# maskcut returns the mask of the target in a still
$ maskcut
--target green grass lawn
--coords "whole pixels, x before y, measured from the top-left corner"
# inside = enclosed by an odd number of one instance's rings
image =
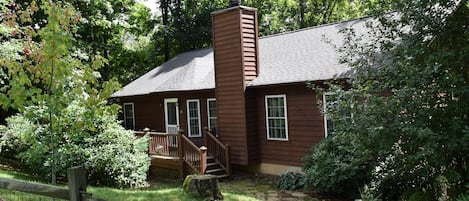
[[[97,187],[89,186],[87,191],[93,194],[93,197],[104,199],[111,201],[144,201],[151,200],[174,201],[205,200],[200,198],[194,197],[184,192],[182,188],[182,181],[178,180],[170,180],[166,181],[154,180],[150,182],[150,186],[142,189],[123,189],[125,190],[105,187]],[[220,182],[220,188],[225,199],[226,200],[236,200],[247,201],[256,200],[256,193],[261,192],[268,192],[277,191],[275,187],[274,187],[266,181],[255,181],[251,179],[235,179],[237,180],[232,180]],[[47,200],[51,200],[50,198],[0,189],[0,201],[19,201],[28,200],[32,201]],[[11,178],[38,182],[39,180],[22,173],[0,166],[0,177],[7,178]]]
[[[93,193],[93,196],[111,201],[114,200],[143,201],[152,200],[173,201],[178,200],[179,201],[205,200],[200,198],[194,197],[184,192],[181,186],[183,182],[170,181],[165,182],[160,182],[152,183],[150,187],[144,189],[134,190],[121,190],[112,188],[94,187],[89,187],[88,190],[89,192]],[[230,186],[226,185],[227,183],[223,182],[219,185],[224,196],[225,200],[246,200],[244,201],[257,200],[255,194],[247,195],[245,191],[237,189],[230,189]]]

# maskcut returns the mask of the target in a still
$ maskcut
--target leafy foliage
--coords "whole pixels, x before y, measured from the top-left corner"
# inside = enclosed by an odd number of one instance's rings
[[[466,187],[466,192],[461,194],[457,199],[457,201],[469,201],[469,184],[467,184]]]
[[[110,110],[100,115],[93,114],[92,110],[79,101],[75,101],[65,108],[58,123],[63,133],[56,148],[57,156],[56,155],[58,173],[59,177],[65,177],[67,168],[78,165],[84,165],[88,173],[88,181],[94,184],[122,187],[137,187],[145,184],[147,171],[149,166],[149,160],[146,153],[148,144],[146,138],[137,139],[131,131],[124,130],[115,119],[116,113]],[[41,120],[47,119],[46,108],[36,107],[29,107],[23,113],[7,119],[8,127],[3,127],[4,133],[1,139],[3,154],[13,155],[24,163],[25,167],[30,172],[43,177],[50,176],[51,157],[49,157],[50,147],[48,143],[50,135],[46,125],[41,125]],[[103,107],[104,102],[97,106]]]
[[[328,23],[364,16],[370,14],[371,10],[378,9],[378,4],[376,0],[368,1],[338,0],[325,0],[321,1],[313,0],[243,0],[242,5],[256,8],[258,10],[259,28],[259,35],[264,36],[298,29]],[[194,49],[210,46],[212,44],[211,21],[211,12],[228,8],[228,0],[201,0],[197,1],[187,0],[179,0],[175,1],[161,0],[159,6],[161,13],[160,20],[161,26],[158,26],[158,31],[154,36],[155,40],[154,42],[160,46],[155,50],[164,55],[164,61],[168,60],[173,56],[179,53]]]
[[[299,29],[323,24],[336,22],[369,15],[374,11],[380,9],[386,10],[388,8],[387,4],[379,4],[377,0],[362,1],[340,0],[264,0],[245,0],[242,5],[250,6],[258,9],[259,17],[259,31],[261,36],[269,35],[287,31],[291,31]]]
[[[278,187],[283,190],[290,190],[303,189],[304,187],[305,182],[304,181],[304,175],[300,173],[290,172],[286,172],[282,174],[281,173],[278,183]]]
[[[379,14],[377,18],[368,22],[369,30],[366,37],[351,30],[344,30],[346,38],[342,59],[354,68],[356,75],[345,87],[331,86],[330,91],[337,95],[325,113],[334,120],[335,134],[322,142],[306,158],[305,166],[308,187],[328,192],[341,192],[351,180],[358,183],[352,187],[357,189],[366,185],[375,196],[381,196],[383,200],[414,199],[454,199],[463,192],[464,185],[469,183],[469,177],[467,163],[469,159],[469,104],[468,37],[467,30],[469,6],[468,1],[393,1],[393,8],[400,12]],[[322,180],[317,175],[329,172],[334,173],[338,179]]]
[[[118,106],[108,105],[107,100],[118,87],[116,81],[100,81],[101,76],[98,70],[108,61],[97,54],[91,57],[83,56],[73,43],[75,34],[79,27],[75,25],[82,19],[70,4],[44,1],[39,4],[32,0],[30,4],[10,4],[5,16],[4,24],[13,30],[12,38],[21,44],[22,50],[17,57],[2,58],[1,63],[5,70],[9,83],[0,89],[0,106],[18,109],[20,114],[8,120],[8,126],[2,139],[5,150],[22,160],[29,169],[39,175],[44,176],[51,174],[55,183],[55,169],[59,176],[64,176],[67,167],[84,163],[90,173],[90,179],[96,183],[124,187],[136,187],[144,184],[149,164],[144,139],[137,140],[129,131],[124,130],[116,119]],[[33,22],[33,18],[35,12],[44,12],[48,19],[42,27],[34,28],[26,24]]]

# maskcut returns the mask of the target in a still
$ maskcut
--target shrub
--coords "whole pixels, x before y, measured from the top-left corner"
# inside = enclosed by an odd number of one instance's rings
[[[461,194],[457,199],[457,201],[469,201],[469,183],[465,185],[466,189],[466,192]]]
[[[115,114],[112,109],[99,114],[77,101],[70,105],[62,112],[62,116],[57,123],[59,132],[54,133],[55,148],[56,152],[55,157],[58,177],[65,177],[67,168],[78,165],[84,165],[88,173],[88,181],[93,184],[117,187],[138,187],[146,184],[146,176],[149,165],[149,159],[147,155],[147,138],[136,138],[132,132],[124,129],[115,118]],[[22,162],[27,170],[31,173],[43,177],[50,176],[52,163],[51,156],[51,135],[48,128],[41,124],[41,120],[47,115],[41,107],[31,107],[22,113],[7,119],[7,127],[3,128],[4,134],[0,142],[4,144],[2,151],[3,155],[7,151]]]
[[[286,172],[281,175],[279,180],[278,183],[278,187],[283,190],[290,190],[303,189],[305,184],[304,179],[305,179],[303,174],[299,173],[290,172]]]
[[[367,151],[358,151],[355,143],[344,135],[337,135],[326,138],[313,148],[309,150],[308,154],[303,158],[305,175],[305,187],[323,193],[330,193],[350,197],[359,197],[359,189],[370,180],[371,174],[370,174],[373,163],[366,157],[364,155]]]

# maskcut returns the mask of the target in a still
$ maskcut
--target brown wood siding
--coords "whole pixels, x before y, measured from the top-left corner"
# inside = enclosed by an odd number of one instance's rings
[[[121,104],[134,102],[135,130],[140,131],[145,128],[149,128],[153,131],[165,132],[165,128],[164,99],[169,98],[178,98],[179,114],[179,120],[180,128],[186,131],[187,136],[187,112],[186,103],[188,99],[198,99],[200,104],[201,128],[208,126],[207,101],[208,98],[215,98],[215,94],[214,90],[202,90],[204,91],[180,92],[176,92],[156,93],[148,95],[140,96],[124,97],[120,99]],[[203,138],[199,137],[190,138],[195,144],[199,146],[203,145]]]
[[[149,128],[154,131],[164,131],[164,116],[161,116],[161,114],[164,114],[164,107],[162,107],[162,103],[160,101],[160,97],[156,94],[152,94],[148,95],[136,96],[128,97],[124,97],[120,99],[121,104],[127,103],[134,103],[135,131],[141,131],[145,128]]]
[[[318,107],[316,96],[313,90],[306,87],[306,84],[292,84],[288,85],[283,85],[254,88],[250,93],[256,94],[256,101],[257,115],[258,119],[257,124],[258,137],[260,150],[260,158],[261,162],[287,165],[300,166],[302,165],[301,159],[306,155],[307,150],[324,138],[324,119]],[[288,137],[288,141],[267,140],[265,113],[265,95],[279,95],[285,93],[287,103]]]
[[[214,55],[217,105],[218,119],[218,130],[219,138],[225,143],[231,145],[231,157],[232,163],[244,165],[248,164],[248,154],[246,117],[245,90],[246,82],[251,80],[257,76],[257,37],[257,23],[256,9],[236,8],[213,14],[212,18]]]
[[[253,164],[261,162],[260,161],[260,150],[258,133],[257,129],[258,129],[257,125],[258,121],[257,110],[256,98],[257,96],[254,90],[251,90],[247,89],[246,92],[246,103],[247,123],[247,140],[248,146],[249,164]]]
[[[242,32],[242,39],[244,70],[244,80],[246,84],[256,78],[259,73],[258,68],[259,70],[258,51],[258,25],[257,12],[254,10],[243,10],[242,18],[241,22]]]

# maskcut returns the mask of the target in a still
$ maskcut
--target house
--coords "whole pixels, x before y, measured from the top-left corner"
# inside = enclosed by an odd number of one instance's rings
[[[183,53],[135,80],[113,95],[118,98],[123,106],[123,121],[126,128],[138,131],[148,128],[153,131],[169,133],[176,133],[179,129],[183,129],[188,139],[198,146],[204,145],[203,128],[207,127],[214,132],[221,143],[230,145],[230,163],[238,168],[243,168],[258,172],[270,174],[278,174],[288,170],[292,171],[299,170],[302,164],[301,160],[308,150],[327,136],[327,120],[322,114],[317,102],[326,101],[326,98],[318,98],[314,91],[307,87],[307,82],[320,84],[328,80],[338,80],[348,78],[351,70],[348,66],[339,63],[339,54],[333,46],[342,44],[343,40],[339,32],[343,27],[364,26],[364,19],[353,20],[345,22],[314,27],[258,38],[257,9],[241,6],[236,6],[212,13],[213,41],[213,48],[200,49]]]

